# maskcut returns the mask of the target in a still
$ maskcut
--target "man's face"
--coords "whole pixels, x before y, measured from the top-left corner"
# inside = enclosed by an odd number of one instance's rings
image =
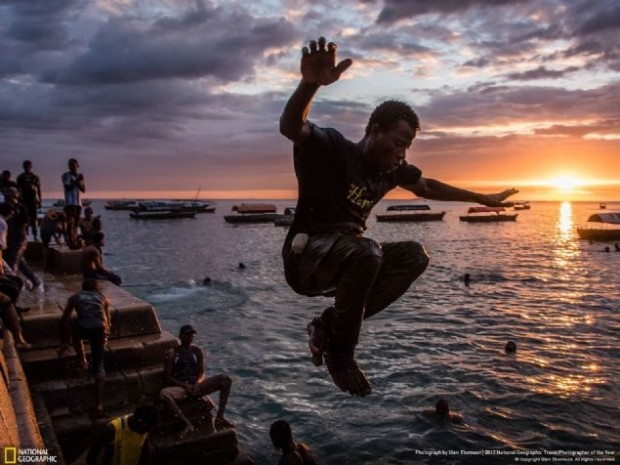
[[[415,131],[410,124],[403,120],[399,120],[397,124],[387,131],[383,131],[377,126],[373,126],[369,135],[369,139],[366,150],[367,161],[380,172],[388,172],[398,167],[406,159],[406,152],[415,136]]]
[[[79,168],[79,164],[75,161],[72,160],[69,164],[69,167],[70,171],[77,171],[77,168]]]
[[[184,344],[190,344],[193,342],[196,333],[192,331],[188,331],[190,332],[185,332],[180,335],[181,342]]]

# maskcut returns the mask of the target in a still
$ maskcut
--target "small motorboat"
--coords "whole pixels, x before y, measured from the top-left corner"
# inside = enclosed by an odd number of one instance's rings
[[[273,221],[275,226],[289,226],[293,223],[295,211],[295,207],[287,207],[282,215],[278,215]]]
[[[513,205],[514,210],[529,210],[531,207],[529,202],[527,201],[523,201],[525,202],[515,202],[514,207]]]
[[[482,223],[499,222],[516,221],[518,214],[505,214],[505,207],[470,207],[466,215],[459,216],[460,220],[470,223]]]
[[[281,215],[277,214],[277,207],[272,204],[253,203],[251,204],[242,203],[242,204],[233,206],[232,211],[238,214],[224,216],[225,221],[231,223],[261,223],[272,222]]]
[[[589,217],[586,224],[577,228],[577,233],[581,239],[597,241],[616,241],[620,240],[620,212],[607,212],[594,214]]]
[[[427,211],[431,209],[429,205],[423,204],[406,204],[404,205],[392,205],[388,206],[386,210],[389,211]]]
[[[187,211],[179,209],[155,209],[153,210],[139,210],[130,212],[130,217],[134,219],[154,220],[165,219],[195,218],[196,212],[194,211]]]
[[[378,222],[417,222],[442,221],[446,213],[445,211],[440,212],[422,211],[405,212],[408,210],[402,209],[398,209],[398,211],[406,211],[402,213],[377,214],[376,218]],[[420,209],[423,210],[430,210],[430,208],[426,209]]]

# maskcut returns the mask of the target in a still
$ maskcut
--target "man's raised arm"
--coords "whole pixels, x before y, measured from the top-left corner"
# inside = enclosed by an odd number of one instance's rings
[[[402,186],[420,197],[433,200],[472,202],[479,203],[491,207],[508,206],[512,206],[513,202],[504,202],[507,198],[517,193],[517,189],[508,189],[496,194],[482,194],[466,190],[449,185],[436,180],[422,177],[415,185]]]
[[[326,45],[326,40],[323,36],[317,41],[311,41],[308,47],[302,48],[301,71],[302,79],[286,104],[280,119],[280,133],[296,144],[302,143],[310,133],[307,118],[311,105],[312,99],[321,85],[328,85],[338,80],[340,76],[352,63],[352,59],[346,59],[336,64],[336,44],[332,42]]]

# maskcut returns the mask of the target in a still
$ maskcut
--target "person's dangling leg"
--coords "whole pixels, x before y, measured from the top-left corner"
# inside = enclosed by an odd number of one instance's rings
[[[356,238],[348,238],[335,246],[333,253],[342,253],[348,256],[342,267],[337,280],[336,298],[333,310],[328,309],[321,317],[329,332],[329,339],[327,343],[324,356],[326,364],[334,382],[340,389],[353,395],[363,396],[370,394],[372,390],[370,384],[356,363],[354,355],[361,327],[367,295],[373,284],[380,269],[382,261],[382,252],[378,245],[370,239]]]
[[[367,297],[364,319],[371,317],[384,309],[404,294],[411,285],[427,268],[429,261],[429,257],[423,246],[413,241],[386,243],[381,245],[383,252],[383,260],[382,265],[374,284]]]

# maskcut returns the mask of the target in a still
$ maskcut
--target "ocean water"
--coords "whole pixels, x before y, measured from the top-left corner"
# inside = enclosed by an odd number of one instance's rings
[[[236,423],[240,444],[261,465],[277,463],[279,455],[271,445],[268,434],[270,424],[281,417],[291,422],[295,436],[309,444],[321,464],[504,463],[543,457],[553,464],[577,459],[562,452],[586,451],[581,457],[620,462],[620,346],[620,252],[614,252],[613,244],[579,241],[574,228],[599,209],[596,203],[532,203],[532,209],[520,212],[516,223],[468,224],[457,219],[468,208],[466,204],[430,202],[434,209],[447,211],[444,221],[414,224],[369,222],[368,236],[380,241],[417,240],[426,246],[432,260],[428,270],[398,302],[364,324],[356,356],[373,383],[373,394],[365,399],[353,398],[334,387],[325,368],[312,366],[307,349],[305,325],[331,303],[331,299],[297,296],[284,282],[280,251],[287,229],[270,225],[228,225],[222,218],[236,201],[219,201],[216,214],[202,214],[193,219],[161,221],[135,221],[125,212],[104,211],[102,201],[95,201],[95,214],[102,214],[106,234],[105,263],[123,277],[125,288],[156,306],[163,328],[175,334],[181,324],[190,323],[198,329],[197,342],[207,353],[208,374],[226,372],[234,378],[227,416]],[[461,424],[438,420],[427,413],[441,397],[464,418]],[[514,340],[519,348],[513,357],[503,354],[506,341]],[[469,288],[461,280],[466,272],[472,276]],[[210,286],[200,285],[206,275],[213,279]],[[280,209],[295,203],[277,200]],[[385,201],[375,208],[377,214],[390,202]],[[608,210],[620,210],[620,204],[608,204]]]

